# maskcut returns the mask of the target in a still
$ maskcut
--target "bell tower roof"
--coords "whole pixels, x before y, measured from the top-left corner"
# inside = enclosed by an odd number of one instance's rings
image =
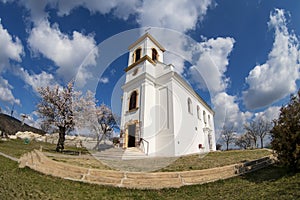
[[[152,35],[147,32],[132,44],[128,47],[128,50],[131,50],[132,49],[141,42],[147,38],[149,38],[163,53],[165,50],[165,48],[155,39],[154,38]]]

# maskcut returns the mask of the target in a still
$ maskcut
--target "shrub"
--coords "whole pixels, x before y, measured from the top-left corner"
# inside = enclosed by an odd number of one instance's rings
[[[271,131],[271,135],[272,139],[271,144],[272,147],[275,151],[277,155],[279,161],[290,169],[296,171],[300,166],[300,89],[297,95],[291,95],[290,102],[285,106],[280,109],[280,114],[278,119],[274,121],[274,126]]]

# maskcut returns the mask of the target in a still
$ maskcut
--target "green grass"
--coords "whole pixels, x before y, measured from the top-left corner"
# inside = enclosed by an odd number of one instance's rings
[[[208,153],[205,157],[201,158],[197,155],[185,156],[181,157],[174,162],[168,166],[160,170],[161,171],[177,171],[196,170],[205,169],[224,166],[237,163],[244,162],[260,158],[270,155],[272,153],[268,150],[264,149],[256,149],[254,150],[237,150],[217,152],[212,152]]]
[[[201,158],[197,155],[182,156],[168,166],[164,168],[158,171],[180,171],[193,170],[206,169],[216,167],[224,166],[256,159],[272,154],[267,150],[255,149],[257,150],[237,150],[217,152],[212,152]],[[23,140],[10,140],[8,141],[0,141],[0,151],[7,154],[18,158],[25,153],[33,150],[34,149],[38,149],[43,145],[43,151],[54,153],[50,158],[54,160],[84,167],[102,169],[111,169],[110,167],[105,165],[98,160],[91,156],[89,157],[80,158],[76,156],[73,157],[61,158],[59,152],[57,157],[55,151],[56,145],[47,143],[32,141],[27,145]],[[90,154],[86,149],[82,149],[71,147],[66,146],[65,153],[82,152],[82,154]],[[125,160],[123,163],[130,162]]]
[[[178,189],[144,190],[126,189],[75,182],[49,176],[43,175],[28,168],[20,169],[17,163],[1,156],[0,157],[0,199],[16,199],[20,200],[25,199],[70,199],[74,200],[79,199],[234,199],[278,199],[282,200],[287,199],[300,199],[300,173],[292,174],[287,174],[284,168],[273,166],[256,172],[233,178],[219,181],[202,185],[185,186]]]
[[[52,152],[52,153],[56,153],[55,148],[56,150],[56,144],[52,144],[48,143],[34,141],[34,140],[29,142],[29,144],[25,144],[24,140],[19,139],[15,139],[17,140],[0,141],[0,152],[2,152],[14,157],[20,158],[23,154],[31,151],[35,149],[40,149],[40,146],[42,146],[44,152],[45,151]],[[85,149],[73,147],[65,146],[64,154],[65,153],[71,153],[78,152],[87,153],[89,152]]]

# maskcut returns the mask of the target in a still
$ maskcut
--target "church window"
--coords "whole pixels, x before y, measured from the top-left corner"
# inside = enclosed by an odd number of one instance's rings
[[[152,60],[157,61],[158,59],[158,53],[156,49],[154,48],[152,48]]]
[[[197,117],[200,121],[201,118],[200,113],[200,108],[201,107],[197,106]]]
[[[134,55],[134,62],[138,62],[136,61],[140,60],[141,56],[141,48],[139,48],[135,50]]]
[[[207,123],[206,118],[206,113],[207,112],[203,111],[203,120],[205,124]]]
[[[137,91],[133,91],[130,96],[129,105],[129,110],[132,110],[137,108]]]
[[[210,115],[208,115],[208,125],[211,126],[211,124],[210,121],[211,123],[210,119]]]
[[[189,97],[187,101],[188,107],[188,112],[191,114],[193,114],[192,109],[192,102],[190,98]]]

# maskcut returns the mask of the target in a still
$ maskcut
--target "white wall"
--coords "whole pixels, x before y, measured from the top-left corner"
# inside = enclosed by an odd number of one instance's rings
[[[185,83],[174,74],[174,67],[160,63],[152,64],[147,60],[127,71],[125,87],[123,86],[124,91],[122,109],[122,117],[121,124],[124,129],[125,123],[131,120],[137,120],[141,122],[141,137],[149,142],[149,156],[174,156],[210,151],[208,143],[208,136],[202,129],[209,124],[212,131],[212,136],[213,150],[215,150],[215,139],[213,118],[213,114],[209,108],[201,103],[198,96],[189,90]],[[132,56],[135,50],[140,47],[142,48],[141,57],[148,55],[151,59],[152,55],[152,48],[157,49],[159,56],[159,61],[163,63],[163,52],[148,38],[145,39],[130,50],[128,63],[129,67],[132,63]],[[138,100],[138,105],[139,109],[133,112],[128,112],[129,95],[133,90],[137,90],[139,95]],[[203,109],[206,113],[206,118],[209,113],[212,122],[205,125],[203,117]],[[189,97],[192,102],[192,115],[188,111],[188,107],[187,100]],[[197,105],[200,106],[200,120],[197,116]],[[198,146],[200,143],[205,148],[200,150]],[[138,71],[134,76],[133,74],[137,67]]]
[[[178,81],[174,80],[173,83],[173,92],[175,93],[174,98],[175,98],[174,103],[174,117],[175,117],[174,121],[175,127],[174,125],[175,141],[175,153],[177,156],[187,154],[197,153],[202,152],[206,152],[210,151],[208,143],[208,136],[203,132],[204,124],[203,119],[199,120],[197,116],[197,105],[200,105],[201,114],[204,109],[206,112],[211,114],[211,119],[213,119],[213,115],[198,101],[196,97],[195,97],[182,86]],[[189,97],[192,102],[192,115],[188,111],[188,105],[187,101]],[[205,148],[201,151],[198,146],[200,143]],[[210,129],[214,129],[212,125]]]

